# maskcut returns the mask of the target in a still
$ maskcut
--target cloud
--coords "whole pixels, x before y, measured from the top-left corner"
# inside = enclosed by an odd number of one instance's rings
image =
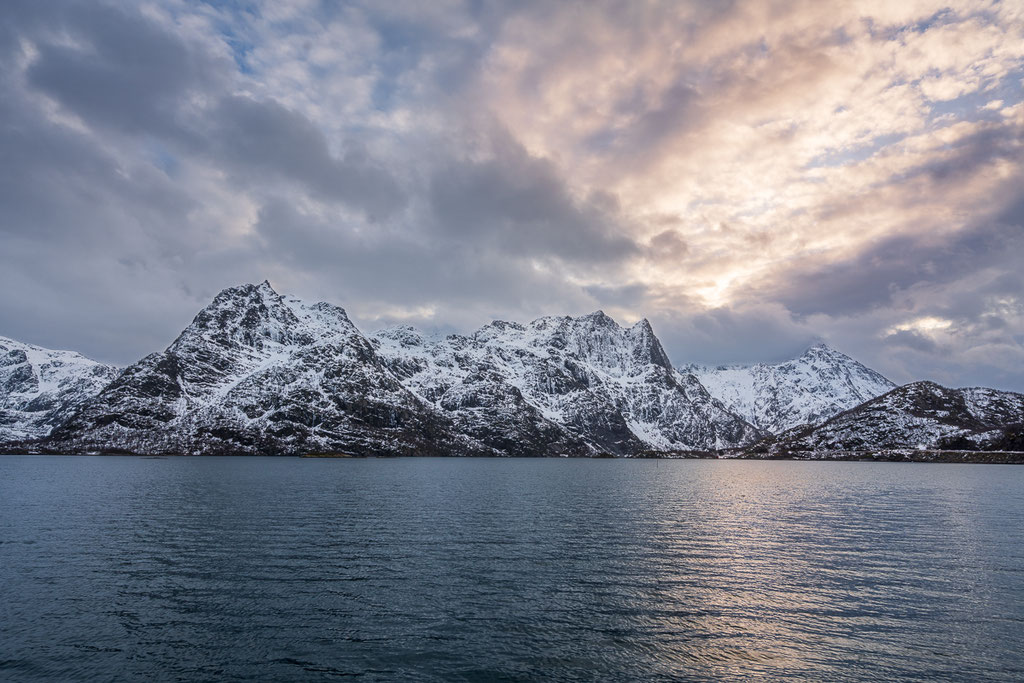
[[[142,132],[175,134],[179,124],[175,120],[180,111],[187,107],[194,95],[222,87],[227,77],[227,64],[203,49],[202,45],[188,41],[168,31],[155,21],[135,12],[101,4],[93,7],[72,3],[63,14],[58,12],[56,25],[39,34],[33,47],[37,54],[26,71],[27,84],[57,101],[91,125],[128,133]]]
[[[272,101],[260,102],[248,97],[232,96],[221,100],[210,117],[211,125],[204,141],[206,152],[214,161],[228,165],[234,174],[249,183],[258,183],[266,173],[272,176],[270,181],[296,181],[316,197],[338,201],[364,209],[372,219],[384,218],[402,208],[406,200],[400,187],[391,173],[373,160],[358,145],[352,144],[340,158],[331,155],[326,137],[305,117]]]
[[[0,146],[6,154],[0,177],[0,333],[126,362],[165,344],[220,287],[269,277],[281,290],[338,301],[366,326],[404,321],[465,330],[488,321],[604,309],[627,321],[649,316],[676,362],[778,360],[821,338],[902,380],[921,377],[1024,389],[1022,300],[1024,143],[1024,16],[1014,4],[789,2],[393,3],[229,3],[9,2],[0,27]],[[929,319],[949,321],[948,328],[920,327]]]
[[[255,234],[260,239],[262,253],[278,261],[284,268],[274,283],[290,284],[341,303],[369,330],[396,322],[415,322],[446,329],[458,324],[463,330],[478,327],[493,318],[512,319],[537,316],[554,310],[583,312],[592,306],[593,300],[563,280],[559,270],[539,267],[530,259],[511,258],[500,249],[474,245],[458,238],[447,240],[421,235],[408,229],[385,233],[323,216],[299,211],[289,203],[278,199],[267,204],[260,211]],[[403,317],[402,311],[414,312]]]
[[[595,193],[583,198],[577,198],[551,161],[533,156],[506,135],[498,132],[490,154],[485,159],[454,159],[437,169],[429,184],[429,201],[440,233],[472,243],[486,243],[512,257],[527,255],[540,260],[555,258],[568,262],[602,263],[626,259],[640,250],[625,231],[616,198],[605,193]]]
[[[919,332],[912,330],[906,329],[893,332],[885,336],[884,341],[891,346],[898,347],[902,346],[913,350],[931,354],[938,351],[938,346],[934,340]]]

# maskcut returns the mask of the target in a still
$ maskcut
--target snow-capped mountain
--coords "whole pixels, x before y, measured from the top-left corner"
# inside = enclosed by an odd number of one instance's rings
[[[126,369],[119,378],[52,434],[47,444],[50,449],[186,453],[283,453],[337,451],[358,454],[432,454],[461,451],[467,446],[432,409],[399,383],[341,308],[325,303],[310,304],[278,294],[268,282],[225,289],[208,305],[164,352],[154,353]]]
[[[1019,438],[1020,429],[1024,422],[1024,395],[984,388],[950,389],[926,380],[905,385],[834,417],[820,425],[795,429],[781,436],[769,446],[768,452],[777,453],[805,451],[851,451],[907,448],[969,450],[989,450],[1014,449],[1012,441]]]
[[[408,326],[383,330],[370,336],[377,350],[402,384],[452,418],[461,431],[500,451],[538,454],[603,452],[629,454],[644,450],[727,448],[752,443],[760,436],[757,430],[722,407],[693,376],[675,371],[646,319],[627,329],[600,311],[581,317],[543,317],[527,325],[496,321],[467,336],[455,335],[430,340]]]
[[[327,303],[310,304],[277,293],[266,283],[224,289],[165,351],[153,354],[131,366],[51,434],[45,445],[49,450],[199,453],[270,453],[341,452],[360,454],[584,455],[606,452],[627,455],[648,449],[747,446],[761,434],[711,398],[696,379],[674,370],[646,320],[625,330],[601,312],[578,318],[543,318],[526,326],[495,321],[471,335],[428,341],[409,327],[383,331],[368,339],[356,329],[342,309]]]
[[[45,436],[57,425],[62,422],[81,404],[94,396],[120,372],[116,367],[99,363],[71,351],[52,350],[0,337],[0,442],[33,439]]]
[[[819,344],[810,348],[797,358],[777,364],[734,365],[713,367],[697,365],[682,366],[681,371],[694,374],[711,395],[721,401],[729,410],[764,431],[776,434],[800,425],[820,423],[833,416],[892,390],[896,385],[881,375],[844,354],[823,344]]]
[[[226,289],[204,308],[166,350],[148,356],[120,372],[71,352],[52,351],[0,338],[0,442],[19,450],[31,438],[35,449],[52,452],[218,453],[259,454],[342,453],[357,455],[636,455],[646,451],[706,450],[743,447],[754,457],[828,451],[907,448],[989,450],[1024,448],[1024,395],[985,389],[947,389],[926,381],[895,388],[883,377],[838,352],[819,345],[787,364],[708,369],[690,366],[694,373],[674,369],[646,319],[626,329],[600,311],[580,317],[544,317],[525,325],[497,320],[468,335],[428,337],[407,326],[362,335],[340,307],[280,295],[265,282]],[[769,429],[786,430],[754,445]]]

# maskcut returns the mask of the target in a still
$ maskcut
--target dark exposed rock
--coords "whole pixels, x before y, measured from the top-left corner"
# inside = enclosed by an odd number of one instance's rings
[[[1016,450],[1020,442],[1020,423],[1024,422],[1024,395],[984,388],[950,389],[931,382],[916,382],[898,388],[830,419],[822,424],[794,429],[769,442],[759,444],[755,449],[762,453],[790,453],[812,451],[862,451],[909,448],[924,450],[980,451],[987,450]]]

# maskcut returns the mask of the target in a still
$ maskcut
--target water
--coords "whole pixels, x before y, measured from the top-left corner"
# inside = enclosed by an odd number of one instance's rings
[[[0,459],[0,680],[326,680],[349,675],[365,680],[600,680],[783,677],[822,679],[1021,679],[1024,673],[1024,466],[714,461],[170,458],[13,456]]]

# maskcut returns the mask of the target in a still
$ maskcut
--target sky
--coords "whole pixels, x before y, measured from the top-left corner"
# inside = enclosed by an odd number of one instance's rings
[[[337,303],[366,331],[401,323],[439,332],[468,332],[494,319],[519,320],[603,310],[625,325],[647,316],[675,364],[779,361],[823,340],[901,383],[921,379],[1024,391],[1024,2],[841,1],[493,2],[486,0],[320,2],[316,0],[103,2],[5,0],[0,15],[0,335],[125,365],[164,347],[221,288],[268,279],[279,292]]]

